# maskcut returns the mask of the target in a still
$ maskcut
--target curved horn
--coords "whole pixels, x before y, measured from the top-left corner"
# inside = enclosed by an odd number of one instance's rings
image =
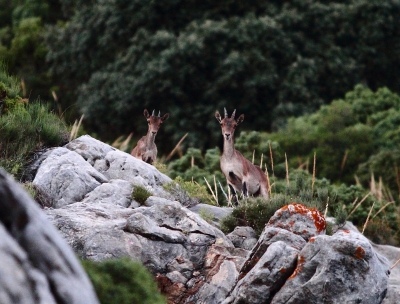
[[[155,110],[156,109],[153,109],[152,116],[156,115],[154,114]]]
[[[160,117],[160,112],[159,110],[158,117]]]
[[[226,109],[224,106],[224,112],[225,118],[228,118],[228,114]]]
[[[232,114],[231,118],[234,118],[235,116],[236,109],[235,108]]]

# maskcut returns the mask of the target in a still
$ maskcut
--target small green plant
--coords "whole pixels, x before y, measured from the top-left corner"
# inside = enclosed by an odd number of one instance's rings
[[[212,222],[214,218],[214,214],[209,210],[203,208],[199,210],[199,213],[200,217],[209,223],[213,223]]]
[[[139,185],[134,185],[132,193],[132,198],[140,204],[143,205],[148,198],[149,197],[153,194],[144,187]]]
[[[164,184],[164,189],[170,193],[171,193],[173,197],[183,205],[188,207],[196,205],[200,203],[204,203],[213,205],[213,198],[208,192],[205,186],[201,185],[194,181],[184,181],[179,175],[175,180],[170,183]]]
[[[372,242],[379,244],[385,244],[394,246],[398,244],[399,233],[394,231],[390,226],[388,220],[384,219],[375,218],[375,219],[369,221],[365,228],[364,235],[368,237]]]
[[[334,233],[334,226],[331,222],[327,221],[326,224],[326,234],[332,236]]]
[[[67,128],[63,122],[55,115],[50,112],[47,106],[36,101],[35,103],[24,105],[24,107],[16,109],[11,112],[7,112],[0,116],[0,143],[1,147],[0,160],[0,165],[4,167],[6,171],[12,174],[19,179],[23,169],[29,162],[30,157],[32,153],[45,147],[52,147],[61,145],[67,141]]]
[[[94,262],[86,260],[81,262],[88,275],[93,285],[101,304],[130,304],[135,303],[158,304],[162,304],[166,303],[166,299],[161,294],[158,290],[156,283],[150,272],[141,264],[133,261],[127,258],[109,260],[102,262]]]
[[[260,235],[266,224],[276,211],[286,205],[293,202],[301,203],[310,208],[316,208],[322,212],[325,206],[324,202],[319,199],[311,190],[311,184],[307,177],[300,174],[296,178],[295,180],[288,185],[279,185],[278,189],[283,186],[285,190],[281,193],[272,194],[268,200],[259,197],[257,198],[249,198],[241,201],[238,207],[235,208],[232,213],[221,221],[221,229],[226,233],[233,231],[236,226],[249,226],[253,228],[258,235]]]
[[[343,227],[346,223],[346,222],[348,215],[345,206],[341,203],[336,206],[334,216],[336,220],[336,224],[339,228]]]
[[[31,196],[34,200],[37,194],[37,192],[32,182],[24,182],[26,183],[22,183],[22,185],[26,192],[28,192],[30,196]]]

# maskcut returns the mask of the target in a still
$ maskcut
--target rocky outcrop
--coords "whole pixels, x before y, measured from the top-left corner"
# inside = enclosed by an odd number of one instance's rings
[[[64,147],[52,150],[41,162],[33,183],[50,198],[50,207],[44,210],[49,220],[54,224],[76,253],[83,258],[99,261],[106,259],[127,256],[140,261],[152,271],[158,282],[161,290],[167,295],[169,303],[357,303],[381,303],[387,292],[390,271],[387,259],[377,253],[366,238],[356,231],[340,230],[332,236],[325,235],[325,219],[317,210],[309,209],[300,204],[293,203],[278,210],[268,223],[258,240],[250,227],[239,227],[226,236],[218,229],[220,219],[231,212],[230,208],[209,207],[205,205],[186,208],[161,186],[172,181],[151,166],[88,136],[82,136]],[[141,205],[133,199],[131,193],[134,185],[141,185],[153,194]],[[208,213],[207,222],[199,215]]]
[[[15,182],[8,177],[4,171],[0,170],[0,304],[48,304],[57,303],[96,304],[98,301],[90,282],[82,268],[74,253],[30,196]]]
[[[395,304],[399,303],[400,295],[400,264],[395,265],[400,258],[400,248],[395,247],[387,245],[379,245],[373,244],[373,248],[374,248],[376,252],[384,256],[389,260],[389,264],[392,265],[389,279],[389,283],[388,292],[385,298],[382,303],[385,304]]]

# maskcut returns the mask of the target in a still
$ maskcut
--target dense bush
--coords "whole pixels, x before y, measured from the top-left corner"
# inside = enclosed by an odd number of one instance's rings
[[[220,151],[218,148],[208,149],[204,155],[202,154],[201,149],[189,148],[185,154],[180,158],[169,163],[168,168],[168,175],[174,179],[178,177],[185,181],[193,181],[199,184],[199,185],[208,187],[205,178],[218,198],[218,204],[222,205],[226,205],[226,199],[221,189],[220,183],[224,189],[226,186],[226,179],[222,173],[220,167]],[[215,193],[215,183],[217,186],[217,193]],[[202,199],[206,202],[210,200],[207,199]],[[211,199],[216,203],[215,199]]]
[[[293,181],[288,183],[285,181],[280,181],[281,184],[285,183],[283,192],[274,192],[268,200],[261,198],[255,198],[243,199],[238,207],[233,210],[232,214],[222,220],[221,225],[224,232],[227,233],[231,232],[237,226],[251,226],[259,236],[270,218],[277,210],[286,205],[293,202],[303,204],[311,208],[315,208],[323,213],[326,205],[328,195],[328,191],[318,191],[320,192],[313,191],[312,186],[311,179],[305,175],[299,172],[297,172]]]
[[[377,178],[382,177],[384,185],[388,186],[392,193],[399,193],[398,168],[400,145],[399,135],[400,97],[386,88],[379,89],[375,92],[365,87],[359,85],[345,95],[344,99],[335,100],[330,105],[324,106],[318,111],[312,114],[290,119],[286,127],[280,131],[272,133],[256,132],[241,132],[236,141],[237,148],[249,158],[254,150],[257,156],[264,155],[264,160],[268,165],[270,174],[274,168],[274,175],[282,178],[286,174],[284,164],[286,153],[290,168],[303,168],[311,171],[315,153],[317,166],[316,175],[320,178],[326,178],[336,183],[355,184],[355,175],[365,188],[368,188],[372,172]],[[272,151],[272,160],[270,156]]]
[[[210,204],[212,205],[217,204],[211,195],[210,195],[205,186],[200,184],[193,180],[187,181],[183,180],[182,177],[178,176],[171,182],[163,185],[164,189],[170,193],[174,198],[176,200],[180,202],[183,206],[188,207],[194,206],[200,203]]]
[[[157,304],[166,303],[166,299],[159,292],[153,277],[147,269],[143,265],[138,262],[134,262],[127,258],[123,258],[101,262],[94,262],[86,260],[82,261],[82,265],[88,274],[91,280],[101,304],[137,304],[141,303],[152,304]]]
[[[158,143],[161,155],[167,153],[185,133],[189,132],[185,145],[199,148],[203,151],[220,143],[219,130],[213,117],[215,110],[223,107],[236,108],[246,115],[243,129],[270,131],[284,125],[287,117],[314,111],[321,105],[341,96],[359,83],[365,83],[373,89],[384,86],[400,93],[397,48],[400,43],[400,7],[397,1],[385,2],[374,0],[316,1],[242,1],[232,0],[219,2],[211,1],[135,1],[111,0],[93,2],[60,0],[66,16],[70,16],[69,22],[56,24],[47,34],[48,58],[61,103],[66,107],[76,103],[84,114],[87,131],[99,133],[103,140],[113,140],[116,134],[127,134],[134,131],[136,136],[144,133],[146,125],[134,118],[140,116],[144,108],[158,108],[171,113],[171,118],[161,132],[169,139]],[[359,136],[362,131],[356,130],[354,136]]]
[[[18,81],[14,78],[8,75],[3,66],[0,70],[0,98],[2,109],[0,116],[0,166],[13,175],[18,179],[23,175],[23,169],[28,163],[34,152],[43,148],[57,146],[65,143],[68,138],[68,132],[67,127],[59,117],[50,112],[48,107],[39,101],[33,102],[23,99],[19,95],[19,88]]]

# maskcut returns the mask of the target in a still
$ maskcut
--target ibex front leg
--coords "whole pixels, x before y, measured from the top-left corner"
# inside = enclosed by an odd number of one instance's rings
[[[232,194],[232,202],[234,206],[238,206],[239,201],[237,195],[237,193],[233,186],[230,184],[228,184],[231,192]]]
[[[246,182],[243,182],[242,187],[243,195],[244,197],[248,197],[248,191],[247,187]]]

